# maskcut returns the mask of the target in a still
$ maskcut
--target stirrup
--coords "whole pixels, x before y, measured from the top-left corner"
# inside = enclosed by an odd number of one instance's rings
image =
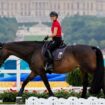
[[[48,64],[48,62],[45,67],[46,73],[52,73],[54,68],[53,69],[53,65],[52,64]]]
[[[49,59],[53,59],[51,52],[48,50],[47,51],[49,58]]]

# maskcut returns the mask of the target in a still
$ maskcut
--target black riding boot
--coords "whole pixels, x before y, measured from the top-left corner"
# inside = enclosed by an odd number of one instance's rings
[[[46,72],[51,73],[52,73],[53,69],[53,58],[51,53],[48,49],[46,52],[47,57],[46,61],[47,61],[45,68]]]

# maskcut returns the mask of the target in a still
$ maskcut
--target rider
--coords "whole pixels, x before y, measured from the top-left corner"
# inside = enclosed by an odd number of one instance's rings
[[[48,47],[46,52],[47,58],[46,70],[51,71],[53,70],[53,59],[52,52],[61,45],[62,41],[62,29],[60,24],[58,20],[58,14],[54,11],[53,10],[50,14],[51,22],[52,20],[52,25],[51,30],[52,34],[44,38],[47,40],[48,38],[52,38],[52,39]]]

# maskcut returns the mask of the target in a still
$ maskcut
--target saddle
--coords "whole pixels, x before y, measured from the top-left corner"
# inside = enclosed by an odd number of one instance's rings
[[[61,46],[56,49],[55,50],[54,52],[53,50],[52,57],[53,55],[53,60],[61,60],[67,47],[65,43],[63,43],[60,45]],[[50,43],[51,42],[45,42],[45,43],[42,48],[42,54],[45,55],[45,53]]]

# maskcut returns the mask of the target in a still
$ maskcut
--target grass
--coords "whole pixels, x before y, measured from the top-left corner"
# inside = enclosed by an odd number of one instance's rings
[[[0,103],[1,104],[14,104],[16,102],[17,92],[15,92],[11,90],[12,91],[8,92],[0,93],[0,99],[3,100],[3,103]],[[67,99],[67,98],[71,97],[71,96],[80,98],[81,96],[81,92],[79,93],[73,92],[72,90],[68,90],[60,89],[62,90],[57,90],[55,93],[54,91],[55,97]],[[38,93],[38,92],[34,90],[35,91],[31,92],[27,91],[23,93],[22,98],[23,102],[25,102],[25,100],[32,96],[40,98],[45,98],[45,99],[49,98],[48,91],[46,90],[42,93]],[[87,96],[87,98],[91,96],[93,96],[99,98],[105,98],[105,95],[102,93],[101,93],[98,95],[92,95],[88,93]]]
[[[1,104],[17,104],[14,102],[2,102],[4,103],[0,103]]]

